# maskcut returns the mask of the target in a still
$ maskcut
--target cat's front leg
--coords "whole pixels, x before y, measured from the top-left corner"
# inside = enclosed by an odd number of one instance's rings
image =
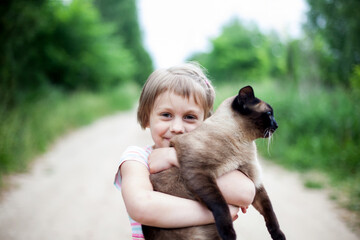
[[[254,201],[252,204],[260,213],[264,217],[268,231],[273,239],[276,240],[285,240],[286,238],[282,231],[281,232],[280,227],[276,216],[273,210],[273,208],[271,202],[265,189],[263,185],[261,185],[256,189],[256,193]]]
[[[223,240],[236,240],[236,234],[234,230],[230,213],[228,206],[217,185],[214,177],[207,175],[203,169],[199,171],[195,169],[182,169],[182,176],[187,187],[195,196],[198,200],[206,205],[213,214],[218,232],[220,236]]]

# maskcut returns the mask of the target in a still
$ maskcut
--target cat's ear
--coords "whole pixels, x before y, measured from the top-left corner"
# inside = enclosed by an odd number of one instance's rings
[[[251,86],[246,86],[239,90],[239,92],[238,96],[239,100],[243,103],[245,103],[249,101],[254,99],[255,97],[253,89]]]
[[[235,99],[232,104],[232,106],[233,110],[234,110],[241,113],[242,114],[249,114],[251,111],[249,107],[249,105],[255,101],[256,99],[254,95],[254,92],[251,86],[246,86],[239,90],[238,96]]]

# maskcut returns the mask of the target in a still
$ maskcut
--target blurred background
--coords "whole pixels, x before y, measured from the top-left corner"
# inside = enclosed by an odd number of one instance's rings
[[[352,0],[242,1],[103,0],[31,0],[4,0],[0,6],[0,180],[7,174],[26,170],[33,158],[44,152],[56,138],[73,129],[91,122],[100,117],[133,108],[139,96],[142,85],[154,68],[165,67],[186,61],[197,61],[207,69],[209,77],[217,88],[217,105],[224,99],[235,94],[243,85],[250,84],[255,88],[255,94],[273,106],[279,127],[270,144],[262,140],[257,143],[264,157],[291,170],[308,173],[304,184],[310,188],[332,187],[334,193],[332,197],[342,206],[356,213],[360,213],[360,60],[360,1]]]

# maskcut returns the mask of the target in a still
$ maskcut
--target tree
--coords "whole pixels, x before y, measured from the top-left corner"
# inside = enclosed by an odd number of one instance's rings
[[[190,59],[198,61],[207,68],[216,81],[260,80],[270,76],[279,76],[284,74],[286,65],[285,56],[285,48],[275,33],[270,34],[266,36],[259,31],[256,25],[243,25],[238,19],[234,19],[228,24],[224,26],[220,35],[211,41],[212,45],[212,50],[208,53],[198,53],[193,55]]]
[[[89,0],[73,0],[69,6],[61,6],[54,13],[56,20],[48,40],[43,46],[45,59],[48,63],[44,65],[48,74],[50,82],[55,85],[59,85],[67,89],[73,89],[82,88],[95,90],[113,86],[121,82],[132,80],[135,74],[134,58],[121,41],[112,37],[114,30],[112,26],[102,22],[97,10]]]
[[[131,52],[135,59],[137,67],[136,66],[137,70],[135,74],[135,79],[138,83],[143,84],[153,69],[152,61],[148,53],[143,46],[142,37],[138,21],[137,11],[136,4],[136,0],[95,0],[94,2],[101,14],[103,20],[114,25],[115,28],[114,37],[119,39],[119,41],[123,41],[126,48]]]
[[[33,44],[41,44],[38,38],[44,31],[46,32],[52,22],[51,16],[49,11],[47,11],[46,0],[29,1],[23,0],[13,1],[9,0],[4,2],[0,6],[0,58],[0,102],[2,106],[9,106],[14,104],[16,96],[20,88],[28,88],[30,84],[38,85],[43,80],[41,75],[35,65],[37,57],[37,47],[34,48]],[[36,80],[34,75],[37,75]]]
[[[350,0],[346,1],[338,0],[307,0],[310,7],[308,14],[308,21],[306,27],[312,37],[316,33],[320,34],[326,43],[325,49],[328,47],[334,60],[332,67],[337,76],[337,78],[343,85],[348,86],[350,82],[349,79],[356,66],[360,64],[360,15],[358,12],[360,8],[360,2],[357,0]],[[329,79],[333,79],[330,76]]]
[[[1,108],[6,108],[20,102],[29,95],[35,95],[49,87],[57,87],[66,91],[80,89],[90,89],[95,90],[111,86],[134,78],[135,69],[134,64],[134,59],[131,54],[120,41],[114,41],[112,34],[113,30],[111,26],[102,22],[96,8],[87,0],[73,0],[70,5],[64,5],[62,1],[44,0],[29,1],[23,0],[11,0],[5,2],[0,8],[0,53],[0,98]]]

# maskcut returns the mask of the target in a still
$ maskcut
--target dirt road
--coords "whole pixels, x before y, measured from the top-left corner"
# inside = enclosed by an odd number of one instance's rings
[[[134,112],[128,112],[102,119],[89,126],[80,129],[69,134],[62,138],[45,154],[36,160],[29,173],[12,176],[8,180],[11,185],[11,189],[3,193],[0,202],[0,240],[7,240],[106,240],[123,240],[130,239],[130,229],[126,211],[123,204],[120,192],[113,186],[112,182],[120,155],[128,145],[137,145],[142,146],[152,143],[148,132],[143,132],[137,125]],[[283,230],[289,240],[340,240],[355,240],[360,238],[349,230],[339,216],[335,206],[328,198],[324,192],[304,189],[297,175],[283,170],[271,164],[263,164],[265,186],[266,186]],[[239,239],[254,240],[263,240],[270,239],[261,216],[252,207],[246,215],[241,215],[235,224]]]

